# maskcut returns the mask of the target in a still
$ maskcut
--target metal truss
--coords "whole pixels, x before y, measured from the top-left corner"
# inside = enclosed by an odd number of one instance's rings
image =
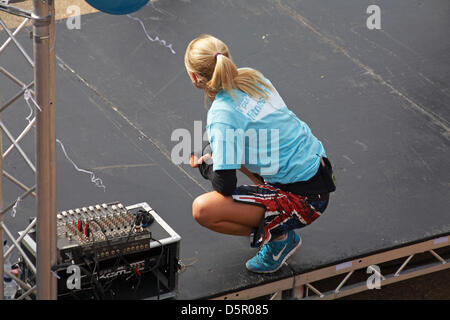
[[[388,250],[367,256],[354,259],[341,263],[300,274],[259,286],[230,293],[214,298],[220,300],[268,298],[275,300],[282,299],[327,300],[336,299],[371,289],[381,289],[386,285],[450,268],[450,235],[440,237]],[[371,276],[378,279],[378,287],[370,287],[368,281]]]
[[[22,289],[23,294],[16,299],[30,299],[31,293],[42,299],[56,299],[56,281],[51,277],[50,267],[55,261],[55,246],[56,228],[53,224],[54,219],[56,224],[56,198],[55,194],[56,176],[56,168],[50,168],[55,159],[54,110],[54,7],[53,0],[34,0],[34,9],[32,13],[9,5],[9,3],[18,1],[0,0],[0,11],[25,18],[14,31],[9,29],[4,21],[0,17],[0,25],[9,37],[0,47],[0,56],[10,45],[14,44],[26,62],[34,70],[34,80],[29,83],[25,83],[0,65],[0,73],[19,87],[17,93],[8,99],[0,108],[0,276],[0,299],[3,299],[3,277],[4,273],[13,279]],[[13,235],[2,219],[7,212],[15,213],[20,202],[30,196],[36,198],[37,215],[18,238]],[[28,123],[16,138],[1,119],[1,113],[16,104],[23,97],[31,113],[27,118]],[[3,261],[16,249],[23,260],[38,279],[37,285],[32,286],[18,278],[8,270],[3,270]],[[36,185],[28,186],[3,168],[3,161],[13,152],[17,152],[25,162],[35,177]],[[41,251],[38,247],[38,256],[35,266],[23,251],[21,247],[21,242],[28,232],[36,227],[40,230],[37,241],[41,243]],[[33,33],[34,55],[32,59],[16,37],[30,20],[33,24]],[[33,162],[20,145],[21,142],[34,126],[36,130],[36,163]],[[3,177],[19,187],[22,191],[12,203],[3,204]],[[3,255],[3,244],[4,234],[12,245]],[[6,137],[9,142],[4,152],[2,144],[2,136]]]

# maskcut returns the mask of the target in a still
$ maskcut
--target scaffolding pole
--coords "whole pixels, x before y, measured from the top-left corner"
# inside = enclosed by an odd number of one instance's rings
[[[51,271],[51,267],[56,264],[56,144],[55,121],[54,86],[55,42],[54,25],[54,0],[33,0],[34,6],[32,15],[33,21],[34,67],[34,77],[36,102],[42,110],[36,114],[36,175],[37,199],[37,299],[44,300],[55,300],[57,296],[57,280]]]
[[[4,286],[3,279],[4,271],[3,262],[4,264],[3,257],[3,228],[0,227],[0,282],[0,300],[4,300]],[[4,209],[3,208],[3,157],[2,136],[2,130],[0,130],[0,210]],[[0,226],[1,224],[3,219],[3,215],[1,213],[0,215]]]

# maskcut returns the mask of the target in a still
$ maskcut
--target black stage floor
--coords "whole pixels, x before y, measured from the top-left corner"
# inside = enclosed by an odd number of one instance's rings
[[[81,30],[68,30],[64,19],[57,22],[56,110],[57,136],[74,162],[81,168],[90,170],[103,180],[106,191],[91,184],[89,175],[77,172],[58,147],[58,210],[118,200],[126,205],[147,201],[181,237],[181,262],[191,265],[180,274],[178,299],[205,298],[281,279],[360,256],[428,238],[450,234],[450,142],[450,3],[445,0],[413,1],[310,0],[196,1],[160,1],[150,3],[132,16],[142,20],[150,36],[164,39],[173,49],[148,40],[139,22],[127,16],[114,16],[98,13],[81,17]],[[221,235],[202,228],[191,217],[191,203],[195,197],[211,188],[209,183],[187,165],[174,165],[169,158],[176,141],[171,141],[171,134],[177,127],[194,131],[194,121],[207,121],[202,92],[193,88],[184,68],[184,51],[190,40],[202,33],[211,33],[228,43],[237,66],[258,68],[273,82],[291,110],[310,125],[314,133],[323,143],[335,167],[338,187],[325,214],[311,226],[299,231],[303,238],[303,245],[278,273],[266,276],[255,275],[246,271],[244,262],[255,254],[247,238]],[[32,72],[13,45],[0,58],[0,64],[25,81],[31,81]],[[2,118],[16,137],[26,124],[27,108],[23,100],[4,112]],[[6,224],[16,231],[24,228],[29,216],[33,215],[33,199],[19,203],[16,218],[6,217]],[[33,186],[33,175],[15,153],[5,160],[5,169]],[[366,9],[372,3],[381,7],[381,30],[368,30]],[[1,76],[2,102],[14,95],[18,88]],[[14,201],[20,189],[5,181],[5,200]],[[28,136],[21,145],[29,154],[33,154],[33,136]],[[31,55],[33,49],[27,33],[18,36]],[[240,175],[240,183],[249,182]]]

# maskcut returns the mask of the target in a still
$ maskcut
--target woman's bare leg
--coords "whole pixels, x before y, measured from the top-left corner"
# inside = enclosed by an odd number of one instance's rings
[[[234,201],[231,196],[225,196],[215,191],[198,196],[194,201],[192,209],[193,216],[196,221],[203,226],[211,230],[225,234],[245,236],[250,235],[252,227],[258,226],[259,223],[265,211],[263,207],[249,204],[241,203]]]

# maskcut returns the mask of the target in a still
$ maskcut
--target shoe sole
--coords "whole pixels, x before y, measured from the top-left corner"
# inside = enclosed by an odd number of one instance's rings
[[[300,236],[300,240],[299,242],[284,258],[280,264],[276,269],[269,271],[257,271],[251,270],[247,268],[247,270],[248,270],[254,273],[265,274],[273,273],[279,270],[285,263],[288,258],[302,245],[302,239]]]

